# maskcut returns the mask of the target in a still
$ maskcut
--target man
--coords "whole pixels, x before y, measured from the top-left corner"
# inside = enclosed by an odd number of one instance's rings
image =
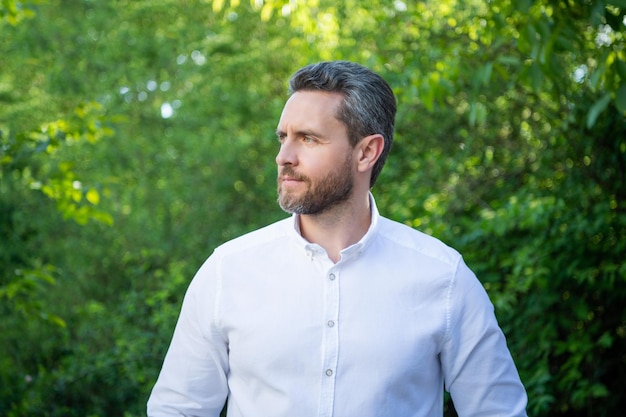
[[[459,416],[525,416],[526,395],[484,289],[457,252],[433,238],[379,215],[371,191],[392,144],[396,103],[391,89],[380,76],[357,64],[342,61],[319,63],[302,68],[290,79],[290,95],[278,123],[278,203],[293,216],[229,242],[217,248],[197,273],[187,292],[176,329],[160,375],[148,403],[149,416],[218,416],[226,400],[229,417],[246,416],[422,417],[443,415],[444,388],[450,392]]]

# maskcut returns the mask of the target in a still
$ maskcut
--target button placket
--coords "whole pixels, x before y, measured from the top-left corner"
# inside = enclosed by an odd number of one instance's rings
[[[338,343],[339,337],[338,332],[339,328],[337,320],[339,309],[339,272],[335,269],[326,273],[324,301],[324,314],[326,318],[324,325],[325,329],[323,338],[322,359],[322,365],[321,372],[323,377],[321,381],[320,400],[320,416],[331,416],[333,408],[335,385],[337,373],[338,350],[339,348]]]

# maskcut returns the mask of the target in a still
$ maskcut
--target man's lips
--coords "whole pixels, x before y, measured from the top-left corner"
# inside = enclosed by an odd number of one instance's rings
[[[302,182],[301,180],[293,177],[283,176],[279,178],[279,184],[285,186],[297,185],[298,184]]]
[[[297,182],[302,181],[299,179],[294,177],[284,176],[279,177],[279,178],[281,182]]]
[[[296,173],[288,169],[285,170],[279,173],[278,178],[279,182],[284,183],[292,183],[301,182],[305,181],[306,178],[296,174]]]

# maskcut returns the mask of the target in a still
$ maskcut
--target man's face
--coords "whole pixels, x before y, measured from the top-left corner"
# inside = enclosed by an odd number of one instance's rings
[[[278,167],[278,201],[282,209],[290,213],[307,214],[318,214],[349,199],[353,186],[354,177],[353,148],[349,143],[346,126],[334,116],[342,100],[342,96],[336,93],[313,91],[300,91],[293,94],[286,103],[277,128],[277,133],[281,146],[276,159]]]

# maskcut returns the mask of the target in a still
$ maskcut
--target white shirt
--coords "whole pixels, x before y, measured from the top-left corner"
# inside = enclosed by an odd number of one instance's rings
[[[228,417],[384,417],[410,417],[443,416],[443,386],[450,392],[459,416],[525,416],[526,395],[485,291],[458,253],[434,238],[380,216],[372,199],[372,224],[361,241],[341,251],[341,260],[334,264],[319,245],[309,243],[299,235],[297,215],[238,238],[218,247],[197,273],[187,291],[178,322],[159,377],[148,402],[148,416],[218,416],[228,396]]]

